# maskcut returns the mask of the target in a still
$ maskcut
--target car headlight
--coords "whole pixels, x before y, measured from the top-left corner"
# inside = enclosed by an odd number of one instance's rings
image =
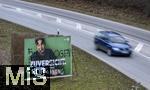
[[[118,48],[111,48],[116,51],[120,51],[120,49]]]
[[[132,47],[130,47],[129,50],[132,51]]]

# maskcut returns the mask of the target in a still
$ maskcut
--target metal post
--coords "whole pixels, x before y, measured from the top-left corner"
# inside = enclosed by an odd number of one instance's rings
[[[57,29],[57,35],[61,34],[60,33],[59,34],[60,30],[61,29]]]

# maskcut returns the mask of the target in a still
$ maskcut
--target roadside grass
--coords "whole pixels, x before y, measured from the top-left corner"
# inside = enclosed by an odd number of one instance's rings
[[[22,27],[19,26],[19,25],[11,23],[7,21],[1,20],[0,18],[0,42],[2,42],[4,43],[1,43],[0,48],[0,49],[5,50],[10,50],[10,46],[11,42],[10,43],[11,34],[14,33],[20,33],[18,34],[25,33],[39,33],[34,31],[33,30]]]
[[[81,1],[83,0],[25,0],[23,1],[28,1],[36,3],[43,4],[55,7],[66,9],[82,13],[98,17],[106,19],[111,19],[109,20],[120,22],[126,24],[131,25],[142,28],[149,30],[150,30],[150,17],[146,17],[140,10],[138,10],[131,8],[116,8],[111,6],[100,4],[93,2],[88,2],[85,0]]]
[[[136,83],[135,81],[129,78],[115,69],[114,69],[105,63],[101,61],[80,49],[74,46],[73,47],[73,76],[64,78],[51,79],[51,90],[131,90],[132,85],[135,85]],[[5,62],[4,64],[10,64],[10,62],[11,58],[9,57],[7,60],[3,61],[4,58],[8,57],[8,55],[10,56],[11,36],[10,38],[11,33],[20,33],[20,34],[24,33],[28,33],[32,34],[39,33],[25,27],[17,25],[13,23],[7,22],[9,21],[0,20],[0,38],[1,42],[0,47],[0,54],[5,54],[0,59],[2,63]],[[139,86],[141,87],[137,90],[144,90],[146,89],[142,86]],[[2,53],[4,51],[7,53]]]
[[[0,65],[10,65],[11,55],[10,51],[11,53],[11,34],[14,33],[21,33],[19,34],[26,33],[39,33],[37,32],[36,32],[30,29],[23,27],[20,26],[16,24],[8,22],[9,21],[5,21],[0,19]]]

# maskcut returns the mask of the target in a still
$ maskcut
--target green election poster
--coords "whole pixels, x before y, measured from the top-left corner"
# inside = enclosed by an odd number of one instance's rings
[[[62,77],[72,76],[72,52],[71,41],[71,37],[69,36],[51,36],[47,37],[42,37],[27,39],[24,40],[24,65],[29,65],[32,69],[32,73],[35,76],[43,74],[51,78],[55,78]],[[43,68],[44,66],[44,70]]]

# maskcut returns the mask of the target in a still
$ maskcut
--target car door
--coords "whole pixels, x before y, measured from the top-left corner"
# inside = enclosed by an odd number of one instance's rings
[[[101,37],[101,48],[103,51],[107,51],[109,44],[108,38],[106,36],[102,36],[104,37]]]
[[[107,43],[105,40],[105,38],[106,38],[104,34],[100,33],[97,35],[96,34],[95,41],[95,42],[99,49],[104,50],[105,51]]]

